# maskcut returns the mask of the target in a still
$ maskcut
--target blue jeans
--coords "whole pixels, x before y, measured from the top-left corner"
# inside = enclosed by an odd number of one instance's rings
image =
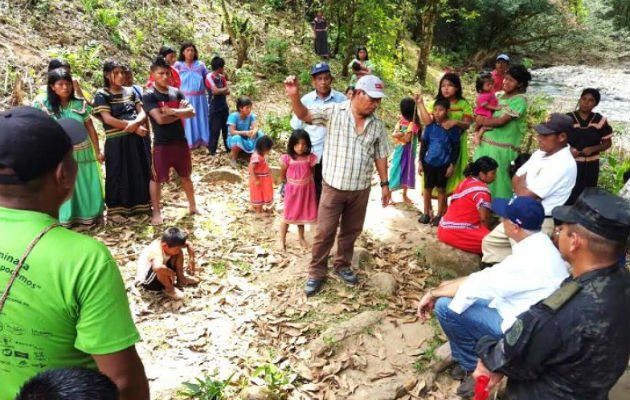
[[[475,351],[475,345],[480,338],[487,335],[499,338],[503,336],[501,328],[502,318],[496,310],[488,307],[489,302],[486,300],[478,300],[461,314],[457,314],[448,308],[452,299],[447,297],[441,297],[436,302],[434,311],[438,319],[443,330],[449,339],[452,356],[461,366],[466,371],[471,372],[475,369],[478,357]]]

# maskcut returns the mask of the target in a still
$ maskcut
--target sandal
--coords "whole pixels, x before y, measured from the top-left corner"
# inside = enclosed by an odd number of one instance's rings
[[[427,224],[431,222],[431,219],[429,215],[422,213],[421,214],[419,218],[418,217],[418,222],[423,224]]]
[[[436,215],[431,221],[431,226],[436,227],[438,226],[442,217],[441,215]]]

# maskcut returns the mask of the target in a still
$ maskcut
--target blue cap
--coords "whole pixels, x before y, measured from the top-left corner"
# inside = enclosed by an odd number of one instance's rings
[[[314,65],[311,70],[311,75],[314,76],[321,73],[326,72],[330,72],[330,68],[328,64],[324,63],[318,63]]]
[[[498,215],[509,220],[520,227],[527,230],[534,231],[540,231],[545,217],[544,208],[540,202],[531,197],[523,196],[507,199],[496,199],[492,201],[492,210]]]
[[[496,57],[496,61],[505,61],[509,63],[511,61],[510,57],[506,54],[500,54]]]

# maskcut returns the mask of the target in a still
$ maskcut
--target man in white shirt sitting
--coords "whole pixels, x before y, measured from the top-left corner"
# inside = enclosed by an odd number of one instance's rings
[[[568,275],[568,267],[549,237],[540,230],[546,214],[541,203],[532,197],[522,196],[510,200],[498,199],[492,202],[492,210],[501,216],[501,222],[508,237],[516,242],[513,248],[513,253],[500,263],[494,266],[461,278],[444,282],[424,295],[418,306],[418,312],[421,322],[425,322],[430,312],[435,308],[435,313],[444,331],[449,339],[452,355],[466,374],[474,371],[478,359],[475,349],[476,342],[483,336],[488,335],[499,338],[511,327],[517,316],[554,292]],[[475,383],[468,377],[458,390],[458,394],[463,396],[469,394]]]
[[[554,225],[551,213],[555,207],[564,205],[571,193],[575,184],[577,173],[577,167],[567,142],[567,131],[573,127],[573,119],[565,114],[553,113],[547,122],[535,126],[539,148],[522,167],[518,169],[512,180],[513,189],[515,196],[529,196],[541,202],[545,212],[545,220],[541,230],[550,236],[553,231]],[[500,224],[482,240],[482,264],[491,265],[500,262],[511,253],[513,244],[502,230],[504,225]]]

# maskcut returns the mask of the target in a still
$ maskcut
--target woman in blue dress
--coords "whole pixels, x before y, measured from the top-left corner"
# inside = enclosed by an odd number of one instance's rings
[[[252,113],[252,101],[246,97],[238,97],[236,104],[237,111],[230,114],[227,121],[229,136],[227,141],[228,147],[231,152],[231,158],[230,162],[233,167],[236,167],[236,163],[239,153],[244,152],[250,154],[254,153],[256,141],[259,137],[263,136],[262,132],[258,131],[258,124],[256,120],[256,116]]]
[[[181,80],[181,85],[180,89],[190,104],[194,107],[196,114],[193,118],[184,119],[185,133],[190,148],[194,148],[202,146],[207,146],[209,139],[208,106],[207,94],[204,83],[208,72],[204,63],[198,60],[198,52],[196,46],[191,42],[184,42],[181,47],[179,56],[179,60],[175,63],[174,68],[179,72]]]

